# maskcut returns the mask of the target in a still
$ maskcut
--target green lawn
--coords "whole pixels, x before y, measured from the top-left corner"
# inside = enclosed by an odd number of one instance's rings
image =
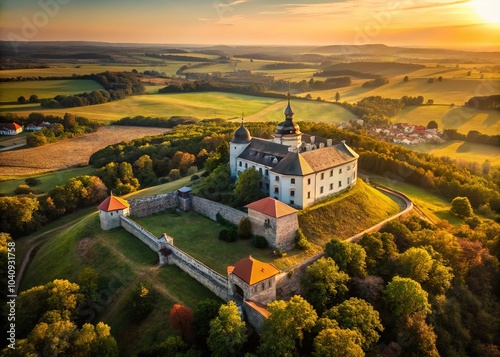
[[[31,175],[21,178],[10,179],[9,177],[0,176],[0,180],[6,180],[4,181],[0,181],[0,193],[8,195],[14,195],[14,190],[21,184],[25,184],[25,178],[30,177],[39,179],[41,183],[33,188],[35,194],[41,194],[46,193],[57,185],[63,185],[71,178],[83,175],[91,175],[95,172],[95,168],[91,166],[87,166],[83,167],[72,168],[48,173]]]
[[[370,181],[395,189],[404,193],[413,201],[415,205],[419,208],[430,218],[435,222],[442,220],[447,220],[454,225],[464,223],[461,219],[449,213],[451,206],[449,202],[442,198],[425,190],[409,184],[381,177],[376,177],[374,178],[370,178]]]
[[[142,218],[135,218],[133,219],[157,236],[166,233],[174,238],[174,245],[191,255],[213,269],[225,276],[227,275],[227,266],[234,264],[239,260],[250,255],[261,261],[270,262],[273,258],[270,249],[258,249],[254,247],[251,240],[240,240],[230,243],[218,240],[218,234],[224,227],[217,222],[211,220],[197,213],[191,211],[184,213],[174,213],[166,212]]]
[[[438,157],[449,157],[460,162],[476,162],[480,164],[484,163],[485,160],[490,160],[492,167],[500,167],[500,147],[460,141],[450,141],[442,144],[422,144],[406,147],[409,149],[432,154]]]
[[[192,184],[191,177],[192,176],[188,176],[168,183],[162,184],[144,189],[137,192],[132,193],[128,195],[124,196],[124,198],[131,199],[149,197],[154,195],[166,193],[174,191],[184,186],[188,186]],[[200,176],[203,174],[204,170],[200,170],[196,175]]]
[[[17,102],[18,97],[23,96],[28,100],[31,95],[33,94],[37,95],[39,99],[52,98],[58,95],[67,95],[79,93],[88,92],[95,90],[103,90],[104,88],[96,82],[92,80],[45,80],[43,81],[30,81],[8,82],[0,82],[0,102]],[[23,104],[18,106],[22,108]]]

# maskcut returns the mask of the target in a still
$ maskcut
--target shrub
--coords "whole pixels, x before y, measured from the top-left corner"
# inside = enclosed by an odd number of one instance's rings
[[[254,246],[257,248],[264,249],[268,247],[268,243],[265,237],[259,236],[255,236],[254,239]]]
[[[26,184],[30,186],[36,186],[40,184],[42,182],[39,179],[35,178],[26,178],[25,181]]]
[[[226,241],[229,242],[234,242],[236,241],[238,237],[238,233],[236,228],[232,227],[228,229],[228,235]]]
[[[452,200],[451,204],[451,208],[449,212],[459,217],[464,218],[472,216],[473,212],[471,205],[468,198],[466,197],[456,197]]]
[[[30,194],[31,192],[30,186],[25,184],[20,184],[14,191],[16,195],[26,194]]]
[[[190,181],[195,181],[200,179],[199,175],[195,174],[191,176]]]
[[[135,322],[138,322],[142,320],[153,310],[158,297],[156,292],[152,289],[150,284],[139,283],[130,293],[126,305],[126,310],[131,320]]]
[[[475,215],[474,215],[470,217],[465,219],[466,224],[472,229],[474,230],[475,229],[481,224],[481,220]]]
[[[296,233],[295,241],[297,247],[303,250],[307,250],[311,248],[311,244],[307,239],[300,228],[299,228]]]
[[[219,232],[218,239],[223,241],[227,241],[228,234],[228,230],[227,229],[223,229]]]
[[[190,176],[196,173],[197,171],[198,173],[198,167],[196,166],[190,166],[187,170],[186,175],[189,176]]]
[[[247,239],[251,238],[252,234],[252,229],[250,219],[247,217],[241,219],[239,224],[238,227],[238,236],[242,239]]]

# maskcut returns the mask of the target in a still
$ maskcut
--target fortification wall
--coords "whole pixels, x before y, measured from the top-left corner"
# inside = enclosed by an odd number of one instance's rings
[[[218,213],[224,218],[234,224],[238,225],[241,219],[247,217],[247,214],[235,209],[216,202],[211,201],[197,196],[192,196],[192,210],[209,218],[215,221],[217,213]]]
[[[160,250],[162,245],[160,240],[151,233],[138,224],[132,220],[126,217],[121,216],[120,225],[127,231],[133,235],[138,238],[144,243],[151,249],[156,252]]]
[[[202,263],[171,244],[166,243],[166,248],[172,252],[167,259],[169,264],[174,264],[184,271],[219,297],[225,301],[229,301],[228,288],[228,282],[226,278]]]
[[[178,196],[177,191],[173,191],[168,193],[156,195],[144,198],[135,199],[127,200],[130,204],[130,211],[131,215],[138,217],[144,217],[153,214],[157,213],[162,212],[168,209],[178,207]]]

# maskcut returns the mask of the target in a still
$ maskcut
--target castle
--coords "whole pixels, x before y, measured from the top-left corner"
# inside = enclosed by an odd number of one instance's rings
[[[236,130],[230,143],[230,166],[232,178],[236,179],[241,172],[249,168],[253,168],[261,174],[260,186],[267,192],[269,196],[294,207],[301,209],[305,208],[326,197],[344,190],[355,185],[357,177],[357,163],[359,155],[343,141],[334,144],[332,139],[326,139],[302,133],[299,127],[293,120],[294,113],[289,100],[284,112],[285,120],[277,125],[273,140],[268,140],[252,137],[249,131],[243,124]]]

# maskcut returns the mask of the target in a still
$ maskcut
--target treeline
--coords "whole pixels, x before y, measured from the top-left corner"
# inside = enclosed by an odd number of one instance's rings
[[[78,176],[69,180],[66,184],[57,186],[50,190],[46,195],[38,196],[24,196],[0,197],[0,224],[3,232],[11,234],[14,239],[33,232],[37,230],[44,225],[64,215],[81,208],[98,204],[108,196],[107,189],[101,180],[95,176]]]
[[[406,106],[411,106],[411,105],[415,106],[422,105],[424,101],[424,97],[422,96],[413,97],[411,96],[403,96],[401,99],[401,100],[405,105]]]
[[[375,74],[356,71],[352,70],[343,69],[341,70],[324,70],[319,72],[315,72],[312,76],[330,77],[339,76],[351,76],[361,78],[370,78],[375,79],[380,77],[380,75]]]
[[[132,126],[153,127],[173,128],[174,127],[181,124],[187,125],[188,124],[194,124],[200,120],[195,117],[189,116],[171,116],[170,118],[154,117],[134,116],[136,117],[125,117],[118,120],[112,123],[112,125]]]
[[[465,134],[457,132],[457,129],[447,129],[443,130],[443,136],[444,136],[451,140],[458,140],[475,143],[496,146],[500,146],[500,135],[490,135],[484,134],[476,130],[472,130]]]
[[[348,144],[356,150],[360,156],[359,161],[360,169],[392,179],[401,180],[431,191],[450,200],[458,196],[467,197],[475,209],[482,208],[486,210],[493,210],[500,214],[500,170],[489,172],[485,175],[477,175],[462,167],[457,166],[451,159],[443,158],[437,158],[432,155],[409,150],[402,147],[379,141],[366,135],[347,132],[324,123],[312,123],[304,122],[300,124],[302,131],[315,135],[340,140],[346,140]]]
[[[339,103],[341,106],[350,111],[358,117],[364,120],[369,125],[386,125],[390,124],[390,117],[397,115],[403,109],[405,105],[402,100],[397,99],[383,98],[379,96],[369,96],[353,104],[346,102]]]
[[[289,62],[285,63],[279,63],[267,64],[262,68],[269,70],[290,69],[298,69],[309,68],[312,66],[304,63],[294,62],[291,63]]]
[[[378,87],[386,84],[390,82],[389,81],[386,77],[379,77],[369,81],[368,81],[362,84],[362,87],[365,88],[374,87]]]
[[[111,101],[123,99],[129,96],[143,94],[145,93],[145,89],[142,83],[138,78],[135,73],[127,72],[111,72],[107,71],[99,74],[84,75],[79,77],[81,79],[93,80],[103,86],[105,90],[95,90],[89,93],[88,92],[72,95],[58,95],[52,99],[46,99],[41,101],[41,106],[45,108],[63,108],[85,106],[105,103]]]
[[[206,58],[193,56],[183,55],[170,55],[150,53],[146,53],[145,56],[153,58],[155,58],[167,60],[171,60],[189,62],[210,62],[210,60]]]
[[[492,95],[488,96],[476,96],[471,98],[466,102],[465,103],[465,107],[473,108],[478,109],[500,109],[500,95]]]

